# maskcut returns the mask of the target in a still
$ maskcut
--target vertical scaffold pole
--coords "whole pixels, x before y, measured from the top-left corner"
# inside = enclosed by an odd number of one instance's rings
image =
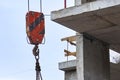
[[[66,0],[64,0],[64,8],[66,8]]]

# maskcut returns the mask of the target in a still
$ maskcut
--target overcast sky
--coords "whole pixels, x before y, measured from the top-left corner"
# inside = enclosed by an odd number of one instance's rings
[[[1,0],[0,3],[0,47],[1,45],[0,52],[0,80],[35,80],[35,69],[34,71],[35,64],[35,60],[33,54],[32,56],[32,52],[33,46],[28,44],[26,40],[26,28],[25,16],[27,12],[27,0]],[[45,38],[46,36],[46,41],[45,45],[41,45],[39,46],[40,52],[40,60],[42,71],[43,79],[46,80],[64,80],[64,76],[63,78],[64,73],[62,71],[58,70],[58,62],[64,61],[67,59],[64,57],[64,53],[63,51],[65,47],[66,49],[66,44],[65,42],[61,42],[60,39],[67,36],[75,35],[75,32],[56,23],[52,21],[51,22],[50,16],[45,16],[45,27],[46,31]],[[55,0],[49,1],[51,0],[43,0],[43,13],[49,15],[51,11],[62,9],[64,5],[63,6],[63,1],[65,0]],[[30,10],[39,11],[39,0],[30,0]],[[73,4],[73,2],[69,2],[73,0],[67,0],[69,1],[68,6],[74,5]]]
[[[35,80],[35,69],[34,71],[35,64],[35,60],[33,54],[32,56],[32,52],[33,46],[28,44],[26,40],[25,16],[27,12],[27,0],[1,0],[0,3],[0,46],[1,44],[0,53],[0,80]],[[45,19],[46,34],[45,35],[46,39],[46,43],[45,45],[41,45],[39,46],[40,52],[40,59],[42,71],[43,79],[46,80],[64,80],[63,73],[62,71],[58,70],[58,62],[60,62],[66,60],[65,56],[64,58],[64,53],[63,51],[65,47],[66,49],[66,43],[60,41],[61,38],[72,35],[75,35],[75,32],[56,23],[52,21],[51,22],[50,16],[46,16]],[[53,1],[47,0],[43,0],[43,13],[46,14],[50,15],[50,12],[55,10],[62,9],[63,7],[63,1],[65,0],[51,0]],[[30,10],[37,11],[39,11],[39,0],[30,0]]]

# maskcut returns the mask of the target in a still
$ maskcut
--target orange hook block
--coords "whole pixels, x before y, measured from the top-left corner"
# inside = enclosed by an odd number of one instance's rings
[[[29,11],[26,15],[26,30],[27,36],[29,39],[30,44],[36,45],[41,44],[44,37],[45,31],[45,27],[44,14],[39,12]]]

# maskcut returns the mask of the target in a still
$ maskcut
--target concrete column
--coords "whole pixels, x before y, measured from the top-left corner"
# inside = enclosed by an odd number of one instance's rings
[[[75,0],[75,4],[76,6],[79,5],[89,2],[95,1],[97,0]]]
[[[75,0],[75,6],[80,5],[81,5],[82,0]]]
[[[77,80],[110,80],[110,69],[109,54],[109,45],[106,43],[96,39],[92,37],[87,34],[80,34],[80,36],[77,36],[77,49],[76,47],[77,51],[76,49],[77,53],[77,65],[76,63],[77,67],[76,67],[77,69]]]

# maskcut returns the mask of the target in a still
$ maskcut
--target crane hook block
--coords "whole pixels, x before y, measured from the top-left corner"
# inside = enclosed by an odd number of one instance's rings
[[[41,44],[44,37],[45,31],[45,27],[44,22],[45,24],[44,18],[44,14],[40,12],[29,11],[28,13],[27,11],[26,18],[26,30],[27,36],[29,39],[30,44],[36,45]]]

